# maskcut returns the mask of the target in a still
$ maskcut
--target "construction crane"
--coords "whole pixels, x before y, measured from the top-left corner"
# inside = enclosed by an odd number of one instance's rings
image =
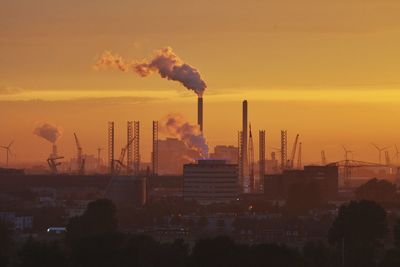
[[[289,159],[287,166],[288,164],[287,168],[289,169],[293,169],[294,167],[294,163],[297,147],[299,135],[298,133],[295,138],[294,144],[292,150],[290,160]]]
[[[298,154],[297,165],[297,169],[302,169],[302,142],[300,142],[299,145]]]
[[[57,162],[57,160],[65,158],[61,156],[57,156],[55,157],[49,157],[47,160],[48,166],[49,164],[50,169],[53,174],[57,174],[58,172],[58,171],[57,167],[62,164],[60,163],[62,162]]]
[[[78,169],[78,174],[83,175],[85,171],[85,159],[83,157],[82,148],[79,141],[77,136],[75,132],[74,134],[77,150],[77,160],[76,158]]]
[[[255,191],[255,187],[254,166],[254,147],[252,135],[251,124],[249,124],[249,156],[250,164],[249,177],[250,181],[249,182],[249,186],[250,192],[254,192]]]
[[[10,154],[12,157],[11,147],[14,142],[15,141],[11,141],[8,146],[2,146],[0,147],[6,150],[6,165],[8,168],[9,162],[9,158]]]
[[[120,173],[122,168],[128,168],[128,166],[124,164],[124,160],[126,152],[128,149],[128,148],[132,143],[135,139],[136,138],[132,138],[126,145],[126,146],[121,149],[121,151],[120,156],[118,160],[115,160],[115,170],[114,174],[117,175]]]
[[[338,167],[343,169],[343,173],[344,183],[346,185],[348,185],[350,181],[352,172],[352,169],[364,167],[387,167],[387,166],[380,164],[368,162],[359,161],[346,159],[341,161],[330,163],[326,166],[338,166]]]
[[[321,152],[321,163],[324,167],[327,163],[325,153],[325,152],[323,149]]]

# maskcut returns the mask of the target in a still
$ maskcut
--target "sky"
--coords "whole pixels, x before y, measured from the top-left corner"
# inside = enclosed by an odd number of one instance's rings
[[[265,129],[267,134],[267,152],[279,145],[280,129],[288,129],[289,151],[296,135],[300,134],[304,162],[320,162],[320,151],[325,150],[328,162],[344,159],[343,145],[354,152],[355,160],[378,161],[378,153],[371,143],[386,147],[394,158],[394,144],[400,145],[400,78],[399,74],[400,50],[400,2],[396,0],[277,0],[161,1],[50,0],[0,0],[0,145],[6,145],[13,139],[14,162],[34,161],[45,162],[52,145],[32,134],[37,123],[48,122],[63,128],[64,133],[58,143],[60,153],[67,157],[75,155],[74,132],[78,135],[86,154],[95,154],[98,147],[107,148],[107,121],[116,121],[117,152],[125,141],[126,120],[139,120],[141,124],[141,149],[143,162],[150,160],[151,120],[161,120],[170,113],[180,113],[191,123],[196,123],[196,95],[176,82],[165,80],[156,75],[143,78],[131,73],[93,69],[97,59],[106,49],[129,59],[149,58],[155,50],[169,46],[185,62],[197,69],[207,84],[204,100],[204,133],[211,148],[218,144],[237,145],[237,132],[241,127],[241,102],[246,98],[249,102],[249,120],[252,124],[256,145],[259,129]],[[0,165],[5,163],[5,150],[0,152]]]

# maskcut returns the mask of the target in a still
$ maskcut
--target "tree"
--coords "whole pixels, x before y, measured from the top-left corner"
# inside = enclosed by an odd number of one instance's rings
[[[235,244],[235,242],[228,237],[218,237],[210,239],[204,239],[197,241],[192,251],[190,258],[190,266],[196,267],[199,266],[219,267],[230,266],[247,266],[247,254],[248,248],[247,246]]]
[[[0,220],[0,266],[7,266],[9,258],[10,251],[13,244],[12,235],[13,234],[10,225],[6,222],[2,220]]]
[[[380,242],[387,232],[386,212],[380,205],[375,202],[364,200],[360,201],[353,201],[340,207],[338,215],[333,223],[329,233],[329,241],[339,249],[344,251],[344,257],[347,264],[346,266],[373,266],[375,259],[377,249],[381,246]]]
[[[45,267],[49,267],[58,266],[60,267],[67,266],[66,258],[64,253],[56,242],[47,243],[37,242],[32,239],[28,239],[28,240],[22,247],[18,252],[18,262],[17,266],[22,267],[38,267],[36,266]]]
[[[67,226],[66,238],[68,242],[69,241],[78,240],[85,237],[96,236],[115,233],[117,229],[116,208],[112,201],[107,199],[100,199],[89,203],[86,210],[83,215],[72,218],[69,222]]]
[[[379,202],[393,202],[396,197],[396,186],[393,184],[385,180],[380,180],[373,178],[367,182],[356,189],[355,192],[356,198],[360,200],[369,200]]]

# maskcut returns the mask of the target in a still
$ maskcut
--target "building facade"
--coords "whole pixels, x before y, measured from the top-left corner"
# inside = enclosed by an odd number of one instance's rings
[[[239,192],[238,165],[236,164],[229,164],[224,160],[212,160],[208,159],[206,160],[198,160],[197,163],[185,164],[183,169],[184,175],[184,186],[183,195],[185,201],[193,201],[193,200],[205,205],[213,203],[228,203],[237,199]]]

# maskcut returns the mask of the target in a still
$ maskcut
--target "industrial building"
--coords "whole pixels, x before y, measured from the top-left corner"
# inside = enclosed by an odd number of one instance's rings
[[[303,170],[285,170],[280,174],[266,175],[264,179],[264,194],[268,199],[279,200],[283,200],[287,199],[290,188],[295,185],[301,183],[316,182],[319,190],[319,192],[322,198],[327,201],[336,199],[338,191],[338,179],[339,175],[337,166],[305,166]]]
[[[224,160],[209,160],[198,160],[197,163],[187,164],[184,165],[184,186],[183,195],[185,201],[191,201],[193,200],[205,205],[213,203],[228,203],[237,199],[239,193],[238,164],[229,164]]]
[[[108,198],[113,201],[117,208],[126,208],[139,207],[143,206],[146,202],[147,198],[146,177],[139,177],[127,175],[125,176],[116,176],[112,177],[110,183],[107,187],[105,195]]]

